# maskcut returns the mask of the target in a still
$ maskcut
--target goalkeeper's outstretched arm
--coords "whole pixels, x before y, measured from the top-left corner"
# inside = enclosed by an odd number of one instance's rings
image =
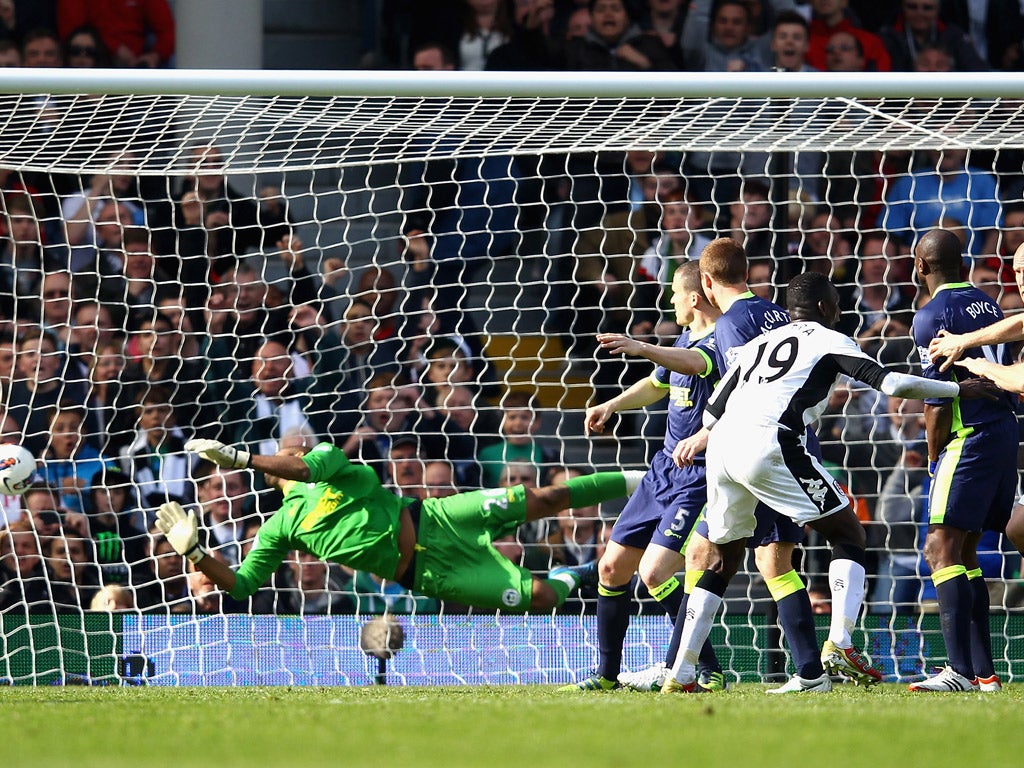
[[[250,468],[286,480],[305,482],[310,479],[310,471],[308,466],[299,456],[282,453],[270,456],[252,454],[242,449],[227,445],[219,441],[210,439],[193,439],[186,442],[185,449],[196,453],[219,466],[229,468]]]

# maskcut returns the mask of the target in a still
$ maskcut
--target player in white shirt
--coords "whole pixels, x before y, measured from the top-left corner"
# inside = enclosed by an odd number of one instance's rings
[[[793,278],[787,289],[787,303],[793,322],[746,343],[705,410],[704,423],[711,431],[707,450],[708,504],[706,515],[711,545],[703,575],[689,598],[681,645],[671,675],[674,691],[697,691],[695,668],[697,654],[709,632],[728,584],[742,562],[746,540],[754,530],[754,507],[760,501],[825,535],[834,549],[828,577],[831,583],[844,582],[845,589],[833,593],[833,611],[828,643],[846,649],[863,602],[865,533],[840,486],[806,448],[806,427],[823,413],[833,388],[844,374],[888,394],[908,398],[943,397],[992,397],[992,386],[975,378],[962,383],[937,381],[886,371],[850,338],[831,329],[839,317],[839,296],[834,286],[822,274],[806,273]],[[832,685],[828,674],[807,681],[797,675],[775,692],[828,691]]]

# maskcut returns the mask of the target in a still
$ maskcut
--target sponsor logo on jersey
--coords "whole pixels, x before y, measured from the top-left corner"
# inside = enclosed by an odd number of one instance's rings
[[[670,389],[670,399],[676,407],[683,408],[692,408],[694,405],[691,395],[692,391],[691,387],[673,386]]]

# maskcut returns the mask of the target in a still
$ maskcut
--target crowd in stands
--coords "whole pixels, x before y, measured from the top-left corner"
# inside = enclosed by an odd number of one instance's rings
[[[298,554],[246,605],[215,592],[152,528],[156,506],[172,499],[197,510],[213,555],[234,566],[244,555],[262,518],[278,506],[263,478],[202,463],[182,449],[190,437],[212,437],[262,453],[329,440],[372,467],[399,493],[418,498],[520,483],[537,485],[588,470],[564,465],[556,439],[544,434],[535,392],[502,385],[472,319],[470,286],[495,278],[495,258],[543,253],[550,285],[545,323],[529,332],[557,336],[573,356],[597,360],[595,400],[647,373],[646,368],[596,355],[594,333],[604,329],[668,342],[677,334],[666,294],[673,270],[716,236],[732,236],[748,250],[751,288],[773,299],[791,274],[812,269],[832,276],[843,300],[842,328],[887,364],[913,369],[915,352],[908,333],[914,307],[927,299],[912,282],[911,248],[919,233],[938,225],[960,232],[974,280],[1011,312],[1022,308],[1008,261],[1024,233],[1024,172],[1019,154],[959,152],[824,152],[792,171],[798,191],[781,226],[761,158],[721,153],[630,152],[558,158],[521,156],[406,164],[402,168],[401,252],[352,273],[339,257],[320,258],[314,232],[295,226],[281,182],[261,180],[248,190],[232,187],[217,146],[190,146],[180,178],[156,179],[137,173],[137,157],[127,145],[114,153],[109,172],[78,176],[0,171],[0,431],[3,439],[22,443],[41,460],[38,482],[23,497],[0,498],[0,611],[20,606],[202,612],[317,613],[439,610],[439,605],[388,582]],[[847,1],[631,0],[467,0],[435,3],[385,3],[383,58],[389,65],[420,69],[782,71],[972,71],[1021,68],[1021,10],[1015,1],[979,3],[906,0],[891,9]],[[913,404],[842,386],[819,425],[825,456],[857,500],[876,553],[874,605],[918,611],[924,583],[917,547],[928,483],[922,416]],[[168,66],[173,52],[173,20],[163,0],[142,3],[0,0],[0,62],[13,66]],[[598,509],[586,509],[526,527],[500,547],[508,556],[536,569],[586,562],[600,556],[610,525]],[[619,438],[659,440],[657,413],[617,430]],[[987,566],[1010,576],[1017,562],[992,541]],[[268,280],[270,263],[285,277]]]

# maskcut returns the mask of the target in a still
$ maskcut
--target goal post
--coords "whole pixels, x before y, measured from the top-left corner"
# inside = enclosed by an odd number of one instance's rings
[[[673,330],[667,299],[670,271],[718,233],[741,237],[749,250],[752,287],[777,297],[789,276],[809,268],[827,272],[841,286],[845,328],[888,365],[914,371],[919,361],[906,327],[917,297],[909,256],[914,237],[940,223],[962,234],[970,275],[1011,312],[1022,308],[1007,262],[1024,224],[1024,77],[1006,74],[648,73],[475,73],[26,70],[0,72],[0,189],[4,201],[0,261],[0,347],[17,345],[16,369],[2,383],[5,437],[30,444],[58,491],[59,524],[40,528],[46,505],[22,514],[16,498],[4,501],[9,532],[0,536],[0,678],[19,683],[104,680],[164,684],[364,684],[378,671],[359,649],[359,626],[387,608],[404,625],[405,645],[389,666],[398,679],[412,684],[569,681],[596,661],[595,597],[588,593],[553,615],[511,616],[424,601],[363,574],[293,558],[253,600],[238,604],[212,596],[146,530],[161,499],[204,506],[211,546],[231,563],[244,551],[274,500],[259,476],[215,486],[180,450],[183,437],[212,434],[266,453],[284,439],[346,441],[364,422],[419,442],[409,482],[421,487],[430,460],[448,458],[459,488],[494,483],[502,468],[491,458],[513,391],[535,397],[538,480],[562,467],[644,469],[664,436],[664,409],[622,414],[608,436],[584,435],[584,409],[650,373],[651,366],[608,358],[595,347],[597,330],[632,333],[670,344]],[[841,389],[818,427],[826,458],[852,495],[869,532],[869,588],[861,637],[890,681],[914,677],[944,656],[932,589],[919,551],[924,524],[921,413],[856,386]],[[785,671],[768,592],[751,559],[727,595],[723,622],[712,634],[734,679],[758,681]],[[537,572],[598,554],[620,504],[520,531],[507,552]],[[983,544],[998,673],[1008,680],[1021,676],[1020,558],[1004,540]],[[624,663],[634,669],[660,660],[669,629],[655,602],[640,588]],[[98,476],[57,444],[68,425],[51,421],[52,409],[75,397],[86,410],[81,438],[119,471]],[[281,410],[260,394],[266,340],[282,344],[302,399]],[[451,389],[429,371],[441,335],[468,354],[469,379]],[[125,486],[138,504],[116,524],[99,517],[97,491]],[[808,583],[819,587],[827,574],[828,550],[812,536],[799,566]],[[90,610],[89,600],[104,584],[122,587],[134,604],[110,616]],[[401,367],[412,382],[371,405],[369,375]],[[968,182],[954,194],[930,193],[929,178],[960,162]],[[169,404],[175,421],[151,444],[141,412]],[[385,473],[400,473],[377,445],[352,450]],[[345,333],[361,320],[382,336],[367,349]],[[235,492],[245,497],[222,515],[214,501]],[[142,274],[126,273],[141,252],[151,257]]]

